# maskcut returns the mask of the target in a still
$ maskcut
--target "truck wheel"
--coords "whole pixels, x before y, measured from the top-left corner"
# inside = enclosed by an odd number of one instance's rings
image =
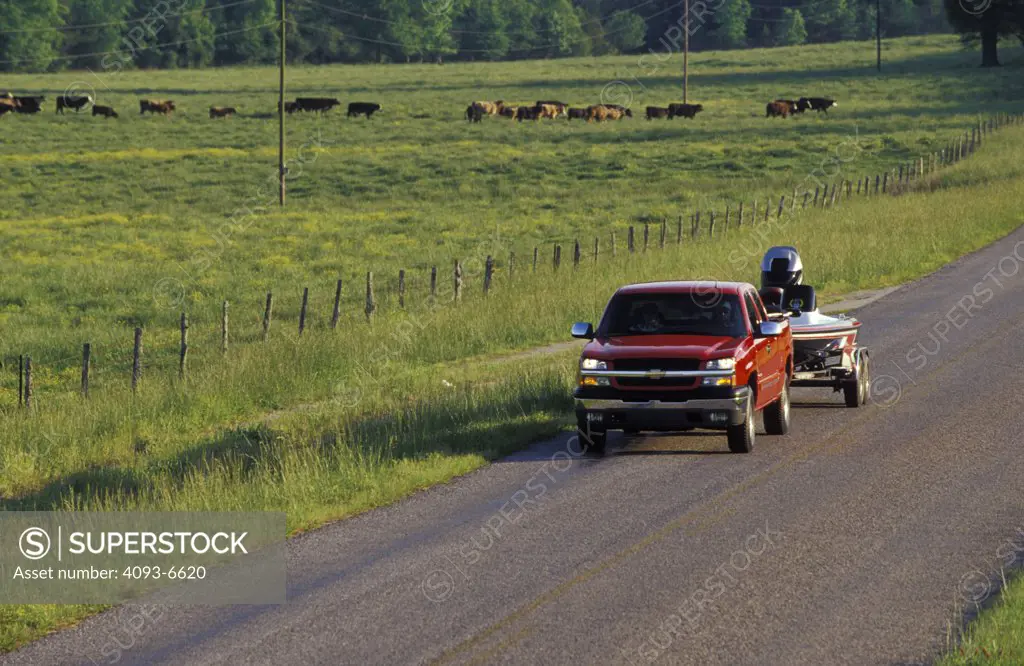
[[[790,412],[789,379],[787,375],[783,391],[779,399],[764,408],[764,423],[767,434],[772,435],[784,435],[788,433],[790,426]]]
[[[748,399],[745,418],[743,423],[739,425],[730,425],[727,429],[727,437],[729,449],[734,453],[748,453],[752,451],[755,437],[755,422],[753,404],[753,395]]]
[[[844,394],[846,407],[855,408],[865,405],[869,397],[870,377],[870,373],[869,364],[866,356],[861,356],[857,366],[854,379],[849,381],[844,384]]]
[[[596,455],[604,455],[606,446],[607,431],[596,429],[592,426],[584,419],[578,419],[577,430],[577,435],[582,446],[585,451]]]

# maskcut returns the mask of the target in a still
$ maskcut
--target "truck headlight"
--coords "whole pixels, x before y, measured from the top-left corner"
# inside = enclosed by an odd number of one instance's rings
[[[581,360],[581,368],[584,370],[607,370],[607,362],[591,358],[585,358]]]
[[[735,358],[724,358],[720,359],[713,359],[706,362],[706,369],[711,370],[733,370],[735,367]]]

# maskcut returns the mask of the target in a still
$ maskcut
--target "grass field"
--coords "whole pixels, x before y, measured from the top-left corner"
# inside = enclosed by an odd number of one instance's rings
[[[1001,590],[995,603],[970,624],[961,641],[945,658],[938,662],[938,666],[1016,666],[1024,662],[1024,579],[1017,577]]]
[[[856,146],[835,179],[873,174],[939,146],[987,113],[1019,110],[1021,51],[1006,50],[1006,71],[983,71],[948,38],[902,40],[888,51],[893,75],[881,78],[857,63],[870,61],[865,44],[697,55],[693,83],[708,111],[693,122],[648,123],[640,118],[613,125],[466,123],[459,114],[470,98],[596,100],[606,81],[626,77],[636,63],[624,58],[514,64],[321,68],[295,70],[292,89],[384,102],[388,114],[372,120],[293,118],[289,126],[295,148],[319,130],[323,147],[301,168],[288,210],[252,216],[221,247],[212,235],[273,176],[273,120],[253,117],[210,121],[202,111],[211,104],[233,103],[252,114],[274,107],[271,70],[118,74],[111,102],[124,113],[117,122],[81,117],[4,117],[2,155],[9,165],[0,242],[0,352],[6,362],[0,386],[0,509],[285,510],[293,532],[364,510],[478,467],[497,455],[566,426],[573,369],[571,355],[499,363],[492,355],[565,338],[570,321],[596,318],[613,288],[626,281],[710,276],[754,280],[761,252],[771,244],[796,242],[824,296],[911,280],[1024,224],[1018,203],[1024,196],[1024,129],[1004,129],[974,157],[934,177],[934,192],[861,199],[829,211],[796,211],[785,222],[628,258],[623,225],[791,191],[842,146]],[[88,607],[0,607],[0,649],[12,646],[94,610]],[[546,256],[552,242],[607,235],[619,229],[619,256],[553,275]],[[841,107],[828,116],[765,121],[763,99],[812,93],[835,95]],[[425,280],[429,265],[442,267],[440,302],[451,295],[448,270],[454,257],[467,261],[467,298],[457,307],[427,303]],[[33,355],[38,394],[32,414],[17,410],[11,356]],[[480,296],[479,265],[487,253],[503,258],[514,248],[523,261],[513,281],[500,271],[491,297]],[[132,326],[146,329],[146,363],[141,391],[133,401],[126,386]],[[133,117],[134,93],[174,98],[185,112],[172,119]],[[192,319],[189,381],[175,380],[177,317],[183,307]],[[369,267],[377,271],[382,308],[372,327],[361,316],[361,276]],[[80,344],[94,344],[93,394],[87,403],[75,395]],[[70,75],[10,78],[11,89],[58,93]],[[345,316],[337,333],[326,329],[335,278],[346,280]],[[258,344],[262,296],[271,287],[277,297],[271,341]],[[650,103],[671,101],[674,79],[663,73],[644,79]],[[225,359],[219,353],[220,300],[231,299],[232,347]],[[303,286],[312,287],[310,326],[300,339],[294,323]],[[393,275],[409,269],[409,308],[395,312]],[[545,246],[545,267],[533,275],[524,264],[530,247]],[[168,304],[167,279],[187,281],[183,303]]]

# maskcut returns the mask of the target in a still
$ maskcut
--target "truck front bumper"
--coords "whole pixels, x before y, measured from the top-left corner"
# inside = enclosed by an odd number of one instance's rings
[[[619,397],[593,396],[594,392],[578,389],[575,394],[575,408],[580,424],[587,423],[594,429],[609,430],[624,429],[666,431],[693,428],[721,429],[743,424],[747,414],[748,402],[753,398],[748,386],[728,390],[728,395],[701,397],[683,400],[675,400],[663,395],[656,399],[639,399],[631,396],[627,399]]]

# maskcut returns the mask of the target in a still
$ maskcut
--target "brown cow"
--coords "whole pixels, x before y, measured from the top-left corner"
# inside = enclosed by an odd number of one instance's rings
[[[92,108],[92,116],[100,115],[109,118],[118,118],[118,114],[116,112],[112,107],[100,105],[94,105]]]
[[[20,107],[20,103],[11,97],[0,97],[0,117],[7,113],[17,111]]]
[[[233,107],[219,107],[211,106],[209,110],[209,115],[210,119],[227,117],[236,114],[237,110]]]
[[[554,119],[561,115],[561,111],[557,105],[549,104],[541,104],[534,107],[534,108],[538,118],[549,118]]]
[[[535,102],[537,107],[548,105],[555,107],[557,111],[556,117],[561,116],[567,116],[569,105],[565,103],[557,101],[545,101],[544,100]]]
[[[669,108],[649,106],[646,109],[646,116],[647,120],[651,120],[655,118],[671,118],[671,112]]]
[[[791,105],[785,101],[780,101],[769,102],[766,106],[766,117],[788,117],[792,111]]]
[[[473,102],[471,105],[477,107],[482,115],[498,115],[505,102],[500,100],[496,102],[478,101]]]
[[[140,100],[140,115],[142,115],[148,111],[151,113],[159,113],[164,115],[168,115],[177,109],[176,108],[173,101],[151,100]]]

